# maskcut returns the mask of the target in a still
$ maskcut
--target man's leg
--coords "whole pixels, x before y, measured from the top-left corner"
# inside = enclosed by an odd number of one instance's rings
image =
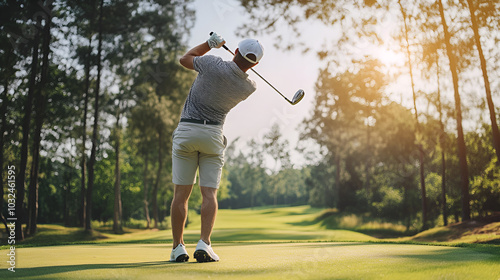
[[[205,187],[201,186],[200,188],[202,193],[203,201],[201,207],[201,235],[200,239],[204,241],[206,244],[210,245],[210,238],[215,221],[218,208],[217,195],[217,188]]]
[[[174,250],[179,244],[184,244],[183,233],[187,216],[188,204],[188,200],[192,191],[193,185],[174,185],[174,195],[171,206],[171,221],[173,240],[173,246]]]

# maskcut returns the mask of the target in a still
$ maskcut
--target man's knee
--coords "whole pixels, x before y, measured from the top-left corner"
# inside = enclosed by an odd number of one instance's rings
[[[202,194],[203,200],[203,201],[212,202],[217,202],[217,190],[216,188],[206,187],[201,186],[200,189]]]
[[[185,205],[187,205],[192,189],[193,185],[175,185],[174,188],[174,196],[172,202],[172,206],[176,206],[181,207]]]

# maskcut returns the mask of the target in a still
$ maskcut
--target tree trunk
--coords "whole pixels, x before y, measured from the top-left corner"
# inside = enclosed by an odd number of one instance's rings
[[[446,159],[444,150],[441,151],[442,171],[442,176],[441,174],[442,180],[442,207],[443,223],[445,227],[448,223],[447,209],[446,190]]]
[[[94,167],[96,159],[96,153],[98,142],[98,129],[99,107],[99,98],[100,84],[102,65],[101,59],[102,51],[102,32],[103,4],[104,0],[101,0],[100,5],[99,23],[98,46],[98,58],[97,65],[98,69],[95,93],[94,115],[94,119],[92,139],[92,143],[91,154],[89,162],[88,171],[88,185],[86,195],[86,206],[85,229],[87,231],[91,231],[91,223],[92,197],[92,193],[94,182]]]
[[[446,192],[446,167],[445,144],[445,129],[443,121],[443,112],[441,100],[440,87],[440,79],[439,70],[440,72],[439,63],[439,57],[436,58],[437,78],[437,97],[439,117],[440,131],[439,136],[439,140],[441,151],[441,163],[442,167],[441,174],[442,182],[441,186],[442,192],[442,196],[441,201],[442,207],[443,223],[445,227],[448,223],[447,209]]]
[[[4,135],[6,128],[6,119],[8,98],[8,94],[9,80],[6,74],[4,82],[4,90],[2,99],[1,116],[0,139],[0,168],[4,169]],[[2,184],[0,187],[0,209],[4,210],[3,209],[4,199],[4,180],[3,173],[4,175],[3,169],[0,173],[0,184]],[[7,222],[3,214],[3,211],[0,210],[0,218],[6,229],[6,233],[10,231],[8,227]]]
[[[120,132],[121,130],[119,122],[120,122],[120,111],[119,113],[120,108],[118,108],[117,117],[117,121],[115,131],[116,142],[115,149],[115,173],[114,196],[114,206],[113,225],[113,229],[114,233],[123,233],[122,222],[122,210],[121,191],[120,186],[121,188],[120,157],[120,136],[121,138]]]
[[[143,176],[144,196],[144,204],[145,216],[147,223],[147,229],[149,229],[151,220],[150,219],[149,209],[148,194],[148,185],[147,181],[148,165],[149,161],[148,154],[147,152],[144,152],[145,156],[144,155],[145,161],[144,172]]]
[[[85,64],[85,79],[84,102],[84,109],[82,131],[82,146],[81,161],[80,165],[81,169],[80,200],[79,219],[80,217],[80,227],[84,227],[86,214],[86,168],[87,170],[86,161],[86,146],[85,146],[87,139],[87,120],[88,104],[90,84],[90,75],[92,46],[91,48],[92,40],[92,34],[89,39],[88,51]]]
[[[473,28],[475,42],[478,52],[479,56],[484,80],[486,97],[489,111],[492,130],[493,142],[497,158],[497,164],[500,164],[500,134],[499,129],[497,123],[495,109],[494,104],[492,98],[486,63],[482,48],[480,37],[478,29],[479,29],[476,18],[475,13],[475,7],[472,0],[467,0],[468,6],[471,16],[472,30]]]
[[[370,185],[371,175],[371,157],[372,159],[371,152],[371,127],[369,122],[367,122],[366,137],[367,143],[366,141],[365,156],[366,154],[365,161],[365,179],[363,182],[363,188],[366,192],[367,196],[371,197],[371,193],[372,193]]]
[[[73,226],[71,222],[70,215],[70,204],[71,184],[71,172],[69,172],[67,167],[65,173],[64,179],[65,177],[64,184],[64,206],[63,204],[64,210],[64,215],[63,217],[65,226]]]
[[[427,214],[427,205],[426,192],[425,179],[424,160],[424,156],[423,145],[419,144],[421,145],[418,145],[419,149],[419,164],[421,192],[422,199],[421,204],[422,202],[422,230],[426,230],[428,229]]]
[[[38,182],[40,159],[41,133],[45,116],[45,112],[47,104],[48,94],[45,88],[45,86],[49,78],[49,58],[51,34],[50,34],[52,15],[52,1],[48,1],[47,11],[46,9],[47,17],[45,20],[45,25],[43,31],[43,42],[42,49],[43,55],[40,81],[35,98],[36,115],[35,122],[35,131],[33,143],[32,165],[30,178],[28,204],[28,223],[27,234],[31,236],[35,234],[37,230],[38,204]]]
[[[159,217],[159,213],[157,199],[159,185],[161,176],[162,164],[163,160],[162,149],[162,130],[161,127],[158,131],[158,140],[159,144],[158,151],[158,165],[157,176],[155,184],[153,188],[152,199],[153,209],[154,227],[154,228],[158,228]]]
[[[340,194],[340,179],[341,173],[340,152],[337,152],[337,153],[334,160],[335,160],[335,183],[332,190],[330,197],[332,197],[332,201],[330,205],[328,206],[333,207],[339,208]]]
[[[68,204],[70,189],[70,185],[66,183],[65,184],[64,188],[63,186],[64,192],[64,200],[63,205],[64,211],[63,215],[64,225],[65,227],[69,227],[70,226],[69,215],[69,202]]]
[[[28,156],[28,143],[29,137],[31,116],[33,104],[33,98],[36,85],[36,79],[38,68],[39,45],[40,39],[39,32],[35,32],[33,43],[33,49],[31,71],[29,81],[29,85],[28,94],[25,103],[24,110],[25,112],[22,123],[22,135],[20,161],[19,171],[16,175],[16,215],[17,221],[15,225],[16,239],[18,241],[24,240],[24,233],[21,225],[26,222],[25,217],[26,217],[24,209],[26,171]],[[37,22],[39,27],[41,24],[41,18],[40,17]]]
[[[411,85],[415,115],[416,125],[416,129],[415,133],[417,136],[417,142],[420,134],[420,125],[418,117],[418,112],[417,108],[416,99],[417,99],[415,90],[413,73],[408,33],[409,33],[407,22],[407,16],[405,11],[402,5],[400,0],[397,1],[400,7],[404,22],[404,27],[406,46],[406,50],[408,58],[408,64],[410,77],[411,81]],[[426,192],[425,179],[424,160],[424,156],[423,145],[417,144],[419,152],[419,167],[421,191],[422,202],[422,229],[428,229],[427,220],[427,207]]]
[[[410,229],[412,223],[411,220],[411,215],[413,212],[411,208],[410,210],[409,199],[409,190],[408,183],[406,182],[410,182],[410,179],[406,180],[404,180],[405,182],[403,186],[403,205],[405,208],[404,212],[405,211],[404,215],[406,219],[406,231],[408,232]]]
[[[457,123],[457,139],[459,162],[459,170],[461,178],[461,184],[460,182],[462,197],[462,221],[470,220],[470,200],[469,187],[468,168],[465,143],[462,124],[461,100],[460,97],[458,83],[457,63],[450,41],[450,36],[446,22],[442,1],[438,0],[440,14],[444,32],[445,42],[447,53],[449,59],[450,69],[452,76],[454,91],[456,121]]]

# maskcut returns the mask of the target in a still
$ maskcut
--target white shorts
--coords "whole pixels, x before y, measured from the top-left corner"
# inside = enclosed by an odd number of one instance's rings
[[[200,186],[218,188],[221,180],[222,168],[224,164],[224,152],[227,144],[227,140],[223,134],[222,125],[210,125],[181,122],[175,130],[173,134],[172,157],[172,180],[175,185],[191,185],[196,183],[196,172],[199,167]]]

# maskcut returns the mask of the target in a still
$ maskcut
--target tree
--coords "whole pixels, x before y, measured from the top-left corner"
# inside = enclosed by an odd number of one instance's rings
[[[446,157],[446,152],[447,148],[446,141],[447,137],[445,127],[445,109],[443,105],[443,98],[441,92],[441,75],[440,60],[442,48],[441,47],[443,43],[441,36],[429,38],[427,42],[422,42],[423,51],[422,60],[428,65],[423,70],[424,75],[427,74],[427,78],[434,77],[436,78],[436,86],[435,99],[432,94],[429,96],[430,102],[437,108],[439,128],[437,128],[437,135],[436,143],[438,143],[441,157],[440,156],[441,192],[441,201],[440,201],[442,209],[443,223],[446,227],[448,223],[448,216],[446,196],[447,194],[447,178],[446,174],[447,170]],[[436,28],[435,24],[429,24],[429,28]],[[435,73],[431,70],[434,65],[435,67]]]
[[[3,89],[1,96],[2,103],[0,109],[1,118],[0,137],[0,167],[4,171],[8,150],[5,144],[11,139],[6,135],[11,135],[9,121],[14,120],[14,106],[12,90],[16,88],[16,76],[17,69],[16,64],[22,60],[27,44],[28,40],[18,35],[20,31],[20,27],[17,23],[17,18],[23,14],[19,4],[11,2],[4,2],[0,4],[0,10],[3,12],[0,21],[0,66],[0,85]],[[0,181],[2,185],[0,188],[0,209],[4,210],[4,186],[8,186],[4,176],[4,172],[0,172]],[[0,211],[0,218],[6,229],[6,232],[9,232],[5,218],[2,211]]]
[[[143,198],[144,206],[144,217],[146,220],[147,224],[146,228],[149,229],[150,227],[151,219],[150,221],[149,209],[148,188],[149,183],[148,182],[148,168],[149,158],[147,153],[145,153],[144,158],[145,163],[144,163],[143,184],[143,188],[144,200]]]
[[[94,108],[94,120],[92,138],[92,145],[90,158],[89,163],[88,183],[86,193],[86,204],[85,227],[85,231],[91,231],[92,207],[92,194],[94,183],[94,167],[96,159],[96,152],[98,143],[99,117],[99,99],[101,79],[102,63],[103,19],[103,12],[104,0],[101,0],[100,4],[99,13],[98,33],[97,66],[97,78],[95,91]]]
[[[24,239],[24,232],[21,225],[25,222],[24,217],[27,217],[24,205],[25,191],[25,183],[28,155],[28,149],[31,117],[35,87],[36,87],[36,79],[38,74],[39,60],[39,53],[40,35],[37,30],[32,41],[30,41],[32,50],[32,60],[31,69],[29,77],[28,92],[24,105],[24,115],[22,123],[22,136],[20,160],[19,173],[16,174],[16,210],[18,217],[22,217],[16,224],[16,239],[20,241]],[[41,17],[39,17],[34,19],[37,26],[41,26]],[[28,5],[26,9],[32,9],[35,8]]]
[[[356,172],[354,168],[348,168],[357,155],[360,144],[365,134],[365,122],[369,120],[376,122],[375,116],[381,101],[381,90],[385,85],[384,76],[378,69],[380,65],[376,60],[359,61],[353,70],[333,75],[328,68],[322,70],[316,84],[317,92],[314,108],[310,118],[304,120],[305,130],[301,136],[303,140],[312,139],[325,149],[327,161],[335,168],[334,179],[334,185],[326,190],[325,196],[330,202],[328,206],[333,207],[338,207],[340,201],[346,201],[339,196],[344,170]],[[361,165],[374,155],[366,155],[358,164]],[[360,177],[359,174],[351,174],[351,177]],[[351,185],[351,192],[357,191]]]
[[[278,124],[273,124],[269,133],[264,136],[264,144],[263,142],[264,151],[273,158],[275,165],[273,170],[270,171],[275,176],[271,177],[277,180],[273,183],[273,187],[272,192],[274,199],[274,205],[277,205],[277,200],[278,194],[282,194],[286,193],[287,184],[279,184],[284,181],[276,175],[278,175],[280,170],[282,170],[291,168],[290,157],[288,150],[289,142],[286,140],[282,140],[282,135]]]
[[[80,196],[78,215],[79,223],[80,227],[84,227],[86,218],[86,200],[87,156],[86,152],[87,136],[87,119],[89,107],[89,101],[91,85],[91,76],[90,72],[96,57],[92,54],[93,50],[92,42],[96,27],[95,26],[95,13],[97,8],[95,0],[90,1],[67,1],[68,8],[66,13],[70,19],[71,24],[76,25],[82,37],[88,40],[88,45],[77,47],[75,56],[76,55],[80,63],[84,65],[84,83],[82,95],[83,95],[83,106],[81,132],[82,143],[81,147],[80,170]]]
[[[403,18],[404,28],[404,32],[405,44],[408,62],[409,73],[411,82],[411,86],[413,101],[413,105],[415,114],[416,130],[415,134],[420,136],[421,130],[417,106],[417,98],[415,88],[413,71],[411,55],[409,37],[408,16],[400,0],[398,0],[398,4]],[[427,211],[427,201],[425,181],[424,156],[424,152],[422,143],[416,143],[420,155],[419,158],[420,180],[421,189],[422,205],[422,222],[424,230],[428,228],[427,221]]]
[[[244,185],[244,193],[250,194],[250,207],[252,208],[256,206],[257,202],[257,196],[264,186],[263,182],[265,179],[265,174],[263,166],[263,152],[260,145],[254,140],[250,140],[248,144],[251,151],[248,156],[248,162],[246,163],[242,173],[244,181],[242,182]]]
[[[150,175],[150,171],[149,167],[152,148],[156,146],[152,143],[153,129],[151,125],[152,114],[153,110],[152,109],[154,101],[149,99],[153,97],[149,97],[140,102],[131,110],[131,114],[129,120],[128,132],[134,141],[134,145],[138,147],[138,157],[142,158],[143,164],[143,176],[142,185],[144,209],[144,217],[147,222],[147,228],[150,228],[149,197]]]
[[[119,100],[116,115],[116,122],[114,135],[115,139],[115,173],[114,196],[114,205],[113,226],[113,230],[115,233],[119,233],[123,232],[122,223],[123,216],[122,213],[121,183],[121,175],[120,168],[121,164],[120,159],[121,130],[121,123],[120,125],[121,117],[121,112],[123,109],[119,107],[121,103]]]
[[[90,36],[89,39],[88,51],[86,52],[85,61],[85,79],[84,100],[82,132],[82,146],[80,166],[81,170],[80,191],[80,207],[79,209],[80,213],[79,218],[81,227],[84,227],[85,222],[86,218],[86,185],[87,157],[86,153],[87,131],[87,119],[89,98],[90,80],[90,74],[92,50],[91,43],[92,45],[92,36]]]
[[[138,36],[142,38],[141,45],[135,46],[131,41],[131,46],[140,51],[140,62],[135,80],[135,89],[139,98],[148,102],[137,104],[141,106],[145,104],[152,109],[153,116],[145,124],[141,129],[148,127],[149,134],[147,139],[142,139],[150,143],[146,148],[144,155],[155,155],[156,163],[156,174],[152,186],[152,215],[155,220],[154,227],[158,228],[159,216],[158,194],[162,184],[165,162],[170,156],[170,149],[171,137],[167,137],[175,128],[184,99],[188,92],[194,74],[182,68],[177,62],[178,55],[185,50],[183,42],[193,21],[194,13],[187,5],[192,1],[184,0],[172,1],[156,0],[148,3],[143,12],[137,16],[136,23],[145,27],[138,31]],[[152,100],[156,100],[153,104],[149,103]],[[155,93],[156,97],[150,96]]]
[[[492,130],[493,146],[495,150],[497,158],[497,163],[500,164],[500,134],[497,123],[495,109],[491,93],[490,85],[487,68],[486,62],[483,51],[482,47],[481,38],[479,32],[479,28],[476,15],[476,7],[473,0],[467,0],[467,4],[470,14],[471,26],[473,30],[474,34],[474,39],[480,60],[481,66],[484,82],[486,98],[488,107]]]
[[[467,156],[462,123],[462,114],[460,93],[459,91],[457,63],[450,40],[451,39],[445,17],[443,5],[441,0],[438,0],[439,11],[441,19],[442,28],[443,28],[447,55],[449,60],[450,70],[451,72],[454,90],[455,108],[455,114],[457,130],[457,139],[459,162],[459,166],[461,181],[460,185],[462,194],[462,218],[464,221],[470,219],[470,205],[469,182]]]
[[[52,0],[47,1],[44,12],[46,16],[42,36],[42,50],[43,56],[40,81],[37,90],[35,98],[36,117],[35,120],[35,131],[33,143],[33,159],[30,178],[28,204],[28,226],[27,231],[28,235],[34,235],[37,230],[38,204],[38,183],[39,175],[40,155],[41,135],[43,123],[44,123],[48,96],[48,90],[46,89],[46,85],[49,79],[49,59],[51,35],[50,33],[52,21],[52,11],[53,7]]]
[[[416,221],[418,205],[421,200],[418,196],[418,187],[417,172],[415,169],[415,165],[420,155],[415,151],[414,146],[416,139],[414,124],[414,116],[410,110],[395,102],[390,102],[377,111],[377,124],[375,128],[381,138],[379,150],[378,163],[378,167],[375,172],[374,179],[375,189],[377,191],[369,201],[375,209],[370,209],[371,212],[377,214],[394,212],[389,216],[393,219],[397,218],[405,223],[408,231]],[[395,209],[393,204],[385,205],[384,201],[389,202],[395,201],[392,198],[387,200],[386,195],[390,196],[393,194],[402,195],[402,199],[398,208]]]
[[[8,85],[8,79],[5,79],[5,82],[3,90],[2,99],[1,112],[2,116],[1,116],[0,139],[0,167],[4,167],[4,133],[6,130],[6,116],[8,100],[9,100],[8,95],[9,88]],[[4,190],[3,185],[0,189],[0,209],[4,209],[3,208],[4,198]],[[6,232],[9,232],[7,221],[4,216],[2,211],[0,210],[0,218],[6,229]],[[3,184],[4,181],[3,172],[0,172],[0,182]]]

